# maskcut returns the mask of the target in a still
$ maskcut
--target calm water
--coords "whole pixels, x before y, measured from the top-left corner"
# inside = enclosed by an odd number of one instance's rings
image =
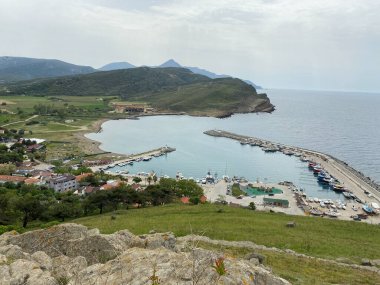
[[[89,138],[100,141],[103,150],[127,154],[141,152],[166,145],[176,147],[177,151],[159,158],[155,158],[148,162],[140,162],[126,168],[132,173],[154,171],[159,174],[173,176],[179,171],[186,177],[202,178],[208,171],[217,172],[220,177],[225,174],[243,176],[251,180],[274,182],[285,180],[293,181],[297,186],[304,188],[309,195],[321,198],[343,198],[329,189],[324,189],[316,183],[316,178],[309,172],[305,163],[300,162],[298,158],[289,157],[279,153],[264,153],[259,147],[241,146],[238,142],[222,138],[215,138],[204,135],[203,131],[211,129],[220,129],[320,151],[331,154],[343,160],[377,181],[380,181],[380,122],[377,118],[380,108],[380,94],[320,92],[310,91],[266,90],[277,110],[272,114],[239,114],[227,119],[204,118],[184,116],[168,116],[146,117],[136,120],[123,120],[106,122],[101,133],[88,135]]]

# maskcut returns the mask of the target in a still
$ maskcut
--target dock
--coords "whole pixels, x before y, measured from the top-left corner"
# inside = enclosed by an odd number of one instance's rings
[[[96,172],[97,171],[102,170],[111,169],[117,166],[124,166],[128,164],[130,164],[134,162],[145,161],[164,155],[168,154],[168,153],[176,151],[176,148],[166,146],[140,153],[127,155],[127,157],[119,160],[114,161],[110,164],[91,167],[92,171]]]
[[[309,160],[319,164],[329,173],[344,183],[345,187],[349,188],[357,196],[365,202],[380,202],[380,186],[369,178],[349,165],[345,162],[334,157],[328,154],[295,146],[288,145],[254,137],[241,135],[221,130],[209,130],[204,132],[204,134],[215,137],[222,137],[232,139],[238,141],[243,145],[247,144],[261,147],[265,151],[279,151],[287,155],[294,155],[299,157],[303,157]],[[372,194],[371,197],[366,195],[368,192]]]

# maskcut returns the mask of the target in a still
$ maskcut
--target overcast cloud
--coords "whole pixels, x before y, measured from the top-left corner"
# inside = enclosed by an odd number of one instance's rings
[[[266,87],[281,88],[380,91],[380,1],[374,0],[177,0],[92,0],[0,0],[0,55],[54,58],[78,64],[99,67],[112,61],[127,61],[136,65],[157,65],[172,57],[183,65],[198,66],[219,73],[229,74],[253,81]]]

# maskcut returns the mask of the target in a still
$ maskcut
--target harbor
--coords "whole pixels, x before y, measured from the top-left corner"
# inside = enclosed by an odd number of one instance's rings
[[[317,197],[307,197],[307,189],[303,189],[297,202],[306,214],[313,214],[317,215],[327,213],[331,216],[341,217],[347,219],[354,217],[358,214],[360,208],[360,213],[364,212],[367,216],[373,214],[377,217],[379,201],[379,186],[342,161],[327,154],[293,146],[286,145],[248,136],[244,136],[220,130],[212,130],[203,132],[210,136],[227,138],[235,140],[243,145],[249,145],[255,147],[259,147],[265,152],[281,152],[285,155],[298,157],[313,174],[318,182],[329,191],[333,191],[337,193],[341,193],[345,196],[343,200],[333,201],[330,199],[320,199]],[[339,213],[344,211],[346,213],[350,212],[349,215]],[[343,204],[346,209],[343,211]]]

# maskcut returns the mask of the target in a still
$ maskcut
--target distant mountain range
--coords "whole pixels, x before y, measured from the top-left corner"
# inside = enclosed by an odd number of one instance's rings
[[[171,67],[178,68],[185,68],[191,70],[193,73],[202,75],[206,76],[212,79],[233,77],[229,75],[223,75],[225,74],[220,75],[207,70],[196,67],[183,66],[174,60],[173,59],[169,59],[169,60],[165,62],[158,66],[158,67],[163,68],[167,68]],[[111,63],[99,68],[99,70],[104,71],[116,70],[123,69],[133,68],[137,67],[127,62],[114,62],[116,63]],[[247,80],[242,80],[245,82],[253,86],[257,89],[262,89],[262,87],[255,84],[251,81]]]
[[[29,80],[39,78],[44,78],[83,74],[87,74],[95,72],[97,70],[89,66],[81,66],[68,63],[59,60],[51,59],[40,59],[20,57],[13,57],[5,56],[0,58],[0,82],[9,82],[14,81]]]
[[[4,56],[0,58],[0,83],[27,80],[31,80],[41,78],[46,78],[66,76],[75,75],[88,74],[100,71],[108,71],[125,69],[136,68],[136,66],[127,62],[118,62],[110,63],[98,69],[95,69],[89,66],[81,66],[53,59],[41,59],[21,57],[16,57]],[[158,66],[161,68],[186,68],[196,74],[203,75],[212,79],[233,77],[228,75],[221,75],[196,67],[181,66],[176,60],[171,59]],[[257,89],[261,89],[261,87],[248,80],[242,80],[245,82],[253,86]]]

